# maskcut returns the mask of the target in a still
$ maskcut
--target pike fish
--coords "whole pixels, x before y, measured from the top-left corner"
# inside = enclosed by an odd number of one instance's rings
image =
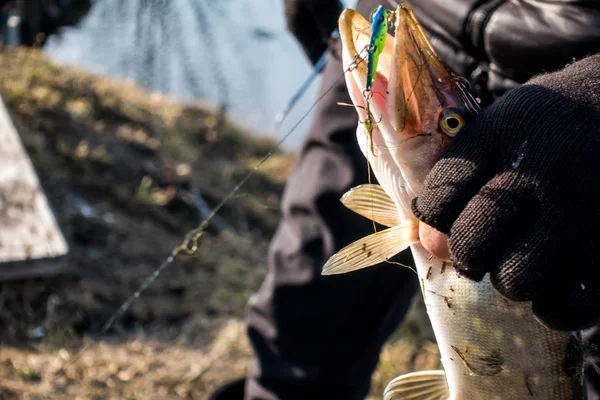
[[[464,400],[476,399],[495,400],[538,399],[580,400],[584,398],[583,373],[583,349],[580,332],[562,332],[549,329],[535,318],[529,302],[513,302],[500,295],[492,286],[488,275],[479,283],[458,275],[452,265],[430,255],[420,243],[418,233],[419,222],[411,212],[411,200],[419,195],[425,178],[445,146],[480,109],[464,80],[454,74],[440,61],[409,6],[400,4],[395,11],[395,35],[389,35],[381,52],[370,99],[365,99],[362,93],[367,77],[367,68],[360,56],[369,45],[370,23],[354,10],[344,10],[339,21],[347,88],[361,120],[365,120],[365,110],[372,112],[374,124],[370,138],[360,123],[357,130],[358,142],[380,184],[358,186],[346,193],[341,200],[348,208],[387,227],[346,247],[330,258],[323,268],[323,274],[329,275],[349,272],[384,262],[410,246],[415,261],[422,294],[440,351],[443,370],[415,372],[400,376],[389,383],[383,396],[387,400],[397,399]],[[374,151],[368,145],[371,139]]]

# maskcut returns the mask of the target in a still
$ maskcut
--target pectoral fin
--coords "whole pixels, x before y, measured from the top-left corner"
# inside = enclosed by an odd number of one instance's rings
[[[384,400],[445,400],[449,398],[449,393],[446,380],[445,372],[442,370],[435,370],[433,371],[426,371],[411,373],[399,376],[389,383],[384,392]]]
[[[401,223],[395,203],[384,190],[380,185],[370,184],[364,184],[353,188],[344,194],[341,201],[345,206],[358,214],[385,226],[392,227],[402,224]]]
[[[372,234],[357,241],[347,246],[331,257],[324,266],[321,274],[328,275],[346,273],[381,263],[388,260],[392,257],[408,247],[409,245],[418,241],[418,226],[414,224],[409,224],[405,225],[400,225]]]

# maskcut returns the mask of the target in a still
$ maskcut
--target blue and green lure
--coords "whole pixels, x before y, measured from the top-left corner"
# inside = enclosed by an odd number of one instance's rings
[[[371,21],[371,33],[367,52],[368,56],[367,61],[367,73],[366,86],[363,95],[365,99],[365,107],[366,117],[364,123],[367,135],[370,140],[370,148],[373,155],[375,155],[374,147],[372,137],[373,122],[369,102],[372,96],[372,88],[376,75],[378,62],[380,55],[384,49],[389,25],[389,21],[394,14],[387,11],[383,6],[379,6],[372,14]]]
[[[369,44],[368,53],[366,90],[368,93],[371,89],[376,75],[379,57],[385,46],[388,28],[388,20],[389,18],[388,13],[384,7],[380,6],[375,10],[372,19],[371,34]]]

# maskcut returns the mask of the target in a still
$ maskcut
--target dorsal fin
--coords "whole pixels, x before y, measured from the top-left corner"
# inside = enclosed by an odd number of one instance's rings
[[[322,275],[328,275],[346,273],[381,263],[388,260],[392,257],[419,240],[418,235],[418,226],[414,224],[407,224],[405,225],[400,225],[381,231],[375,233],[360,239],[342,249],[331,257],[325,264],[323,268]]]
[[[445,373],[443,370],[435,370],[431,371],[426,371],[411,373],[399,376],[389,383],[384,392],[384,400],[445,400],[449,398],[449,393]]]
[[[390,227],[402,224],[401,223],[395,203],[384,190],[380,185],[372,184],[363,184],[355,187],[351,189],[342,196],[341,201],[346,207],[359,214],[382,225]]]

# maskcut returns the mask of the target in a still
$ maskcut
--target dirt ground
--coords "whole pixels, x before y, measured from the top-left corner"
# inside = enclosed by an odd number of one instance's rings
[[[199,242],[195,255],[181,255],[116,321],[112,328],[103,334],[103,326],[121,305],[203,218],[207,207],[214,207],[273,146],[272,141],[250,137],[244,130],[202,105],[183,106],[164,97],[143,91],[131,83],[118,82],[51,64],[36,50],[20,50],[0,53],[0,91],[38,173],[50,203],[70,245],[70,255],[63,260],[67,273],[50,278],[0,283],[0,399],[205,399],[218,385],[244,375],[250,354],[242,318],[247,298],[259,286],[266,271],[266,250],[277,223],[282,189],[292,163],[292,155],[276,152],[225,207]],[[387,382],[399,373],[438,367],[439,355],[419,301],[409,317],[383,351],[380,364],[373,378],[372,399],[379,398]]]

